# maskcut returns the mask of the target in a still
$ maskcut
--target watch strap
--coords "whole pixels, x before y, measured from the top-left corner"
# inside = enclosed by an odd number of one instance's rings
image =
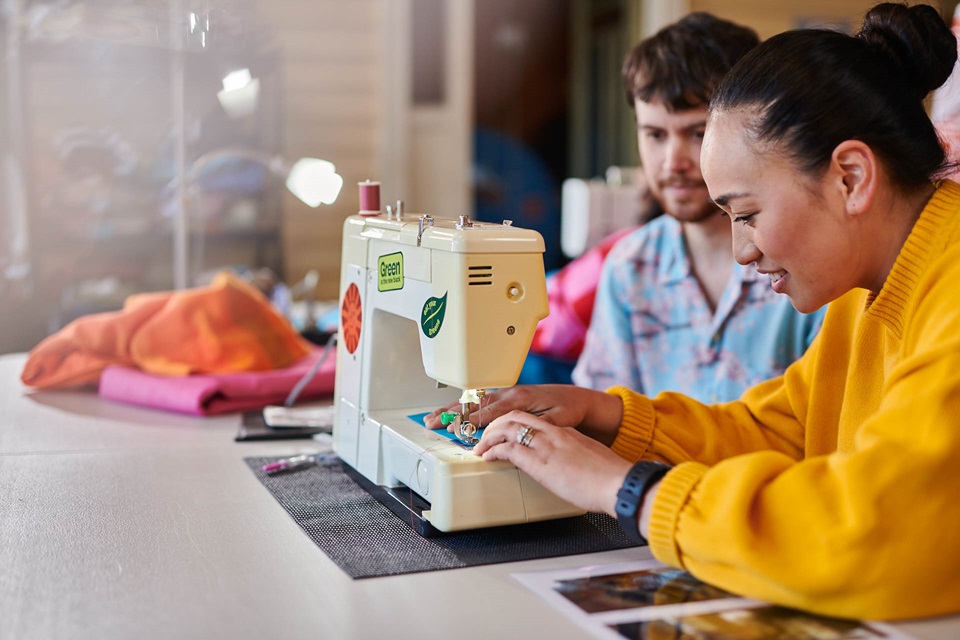
[[[645,460],[634,464],[626,475],[622,486],[617,495],[616,512],[619,526],[628,536],[642,544],[647,544],[647,540],[639,533],[638,512],[644,496],[648,489],[667,473],[672,467],[660,462]]]

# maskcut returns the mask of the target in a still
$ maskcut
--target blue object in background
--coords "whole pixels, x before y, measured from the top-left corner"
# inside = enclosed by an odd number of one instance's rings
[[[561,266],[563,259],[560,246],[560,187],[542,160],[520,141],[496,131],[478,128],[474,137],[474,178],[475,216],[478,221],[499,223],[506,219],[512,220],[515,226],[536,230],[542,235],[545,243],[544,263],[546,272]]]
[[[530,352],[527,356],[516,384],[572,384],[572,372],[576,363],[567,362]]]

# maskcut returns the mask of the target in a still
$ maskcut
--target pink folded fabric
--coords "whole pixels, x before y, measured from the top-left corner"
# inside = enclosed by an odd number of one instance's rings
[[[100,377],[99,396],[110,400],[157,409],[201,416],[256,409],[275,404],[282,404],[290,392],[322,355],[323,349],[317,348],[304,358],[289,367],[267,371],[218,374],[198,374],[182,376],[166,376],[151,374],[132,367],[114,365],[106,368]],[[336,354],[332,351],[311,380],[298,396],[298,401],[332,395],[334,388]]]

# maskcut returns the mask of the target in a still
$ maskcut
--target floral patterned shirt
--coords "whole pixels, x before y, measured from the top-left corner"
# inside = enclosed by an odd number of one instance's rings
[[[621,239],[606,258],[601,274],[592,318],[582,353],[573,372],[574,384],[601,390],[620,384],[652,397],[663,391],[677,391],[709,404],[737,399],[748,387],[779,375],[806,350],[820,328],[826,307],[807,315],[795,310],[787,296],[774,293],[768,277],[737,263],[716,308],[713,312],[699,282],[693,274],[680,223],[668,216],[661,216]]]

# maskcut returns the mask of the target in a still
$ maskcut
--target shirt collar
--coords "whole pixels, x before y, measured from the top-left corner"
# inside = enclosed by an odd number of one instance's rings
[[[668,241],[663,243],[662,252],[658,274],[659,284],[664,285],[675,284],[687,278],[693,277],[691,264],[687,246],[680,223],[673,218],[667,217],[664,226],[665,237]],[[746,266],[734,263],[732,278],[741,283],[746,284],[756,282],[767,276],[759,273],[752,264]]]
[[[658,278],[661,285],[677,284],[692,275],[692,270],[686,243],[682,233],[682,228],[679,222],[672,218],[668,218],[665,222],[664,236],[667,241],[663,243],[661,258],[658,271]]]
[[[769,276],[762,274],[756,270],[754,264],[744,265],[737,263],[735,263],[733,274],[741,283],[751,283],[758,282],[765,278],[768,278]]]

